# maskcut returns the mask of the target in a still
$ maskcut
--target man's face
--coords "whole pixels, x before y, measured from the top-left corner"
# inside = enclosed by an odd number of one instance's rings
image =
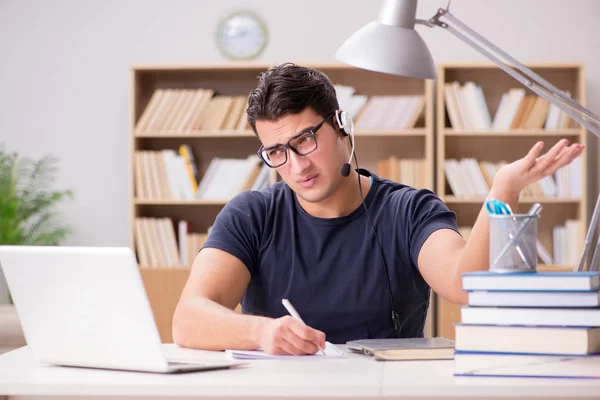
[[[341,178],[341,169],[348,156],[344,138],[341,134],[334,129],[329,122],[325,122],[316,132],[314,136],[317,145],[315,150],[304,156],[299,155],[287,148],[287,161],[282,165],[276,168],[281,177],[294,191],[297,195],[307,202],[316,203],[324,200],[337,188]],[[256,121],[256,129],[265,150],[275,145],[288,143],[290,139],[313,128],[323,121],[323,117],[318,114],[308,107],[299,114],[286,115],[275,121]],[[302,143],[306,142],[312,138],[301,137]],[[292,141],[292,145],[298,145],[298,141]]]

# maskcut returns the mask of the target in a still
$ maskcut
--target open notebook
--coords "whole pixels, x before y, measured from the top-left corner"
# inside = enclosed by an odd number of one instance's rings
[[[233,358],[240,359],[297,359],[330,358],[346,358],[347,354],[332,343],[326,342],[324,355],[319,352],[313,355],[296,356],[292,355],[271,355],[261,350],[255,350],[251,351],[243,350],[226,350],[227,355]]]

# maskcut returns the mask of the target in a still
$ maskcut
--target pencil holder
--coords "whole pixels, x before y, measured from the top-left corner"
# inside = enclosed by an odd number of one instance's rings
[[[490,242],[489,261],[490,265],[489,270],[492,272],[531,272],[536,271],[537,263],[537,235],[539,215],[518,215],[490,215]]]

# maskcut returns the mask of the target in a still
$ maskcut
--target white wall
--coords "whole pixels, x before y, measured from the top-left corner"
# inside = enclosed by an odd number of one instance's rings
[[[76,230],[67,243],[81,245],[128,245],[128,186],[131,181],[126,174],[128,163],[128,104],[129,65],[144,63],[184,63],[225,62],[214,45],[213,35],[217,19],[229,11],[241,6],[255,10],[266,19],[270,32],[270,43],[261,58],[268,62],[297,61],[332,61],[335,50],[350,33],[377,16],[380,2],[373,0],[248,0],[168,0],[83,1],[79,0],[0,0],[0,142],[5,142],[9,148],[30,156],[53,153],[62,159],[58,187],[74,189],[76,197],[65,209],[67,221]],[[453,14],[522,61],[582,61],[586,66],[588,106],[600,112],[600,55],[596,49],[600,32],[600,2],[591,0],[456,0],[451,5]],[[429,45],[437,61],[482,60],[481,56],[443,31],[420,27],[420,31]],[[447,0],[421,0],[418,12],[419,18],[429,18]]]

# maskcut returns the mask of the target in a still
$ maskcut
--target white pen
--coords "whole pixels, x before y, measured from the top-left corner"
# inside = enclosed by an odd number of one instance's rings
[[[296,310],[293,306],[289,301],[289,300],[284,298],[283,300],[282,298],[282,303],[291,316],[306,325]],[[325,351],[319,345],[319,351],[323,354],[321,355],[325,355]]]

